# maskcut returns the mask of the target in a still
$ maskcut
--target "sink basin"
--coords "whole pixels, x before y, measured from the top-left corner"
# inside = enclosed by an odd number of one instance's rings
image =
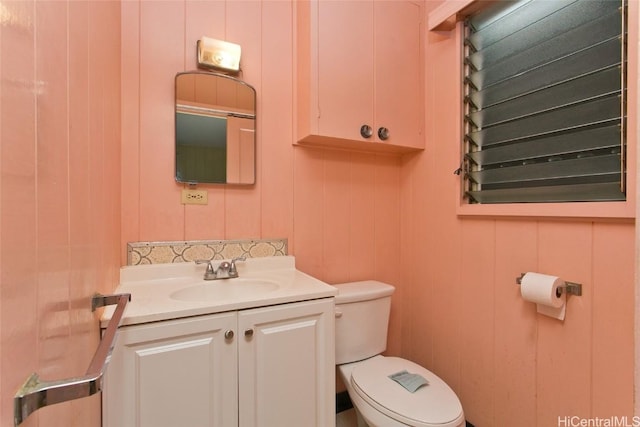
[[[200,301],[227,300],[241,298],[245,296],[258,296],[259,294],[271,292],[276,290],[280,287],[277,282],[268,280],[256,279],[235,278],[233,279],[225,279],[206,281],[202,281],[195,285],[188,286],[174,292],[169,295],[171,299],[183,301]]]

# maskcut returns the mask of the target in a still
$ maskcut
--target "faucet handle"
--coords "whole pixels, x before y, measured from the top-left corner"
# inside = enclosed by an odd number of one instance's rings
[[[244,256],[240,256],[242,257],[237,257],[232,259],[230,263],[230,265],[229,274],[234,276],[237,277],[238,272],[237,274],[236,262],[239,261],[246,261],[246,257]]]
[[[200,259],[199,259],[194,261],[197,264],[207,264],[206,271],[207,274],[214,274],[213,264],[212,266],[211,261],[212,260]]]

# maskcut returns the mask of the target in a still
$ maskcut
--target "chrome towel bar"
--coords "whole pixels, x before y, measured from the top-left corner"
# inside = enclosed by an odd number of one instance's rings
[[[131,299],[131,294],[116,294],[107,296],[96,295],[92,298],[91,305],[92,312],[99,307],[118,304],[102,337],[101,341],[84,376],[54,381],[41,381],[36,373],[31,374],[14,397],[14,426],[18,426],[33,412],[43,407],[72,400],[90,396],[102,390],[102,379],[114,345],[116,333],[121,321],[126,305]]]

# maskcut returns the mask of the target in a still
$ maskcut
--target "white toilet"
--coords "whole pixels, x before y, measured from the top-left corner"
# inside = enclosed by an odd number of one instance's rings
[[[430,371],[410,361],[395,357],[385,357],[380,354],[386,349],[391,296],[395,288],[390,285],[375,281],[364,281],[335,285],[339,294],[335,297],[336,309],[336,362],[339,372],[358,415],[359,427],[363,421],[371,427],[413,426],[418,427],[465,427],[465,421],[462,406],[454,391],[443,381]],[[427,379],[429,384],[421,387],[413,394],[388,376],[404,370],[414,374],[418,374]]]

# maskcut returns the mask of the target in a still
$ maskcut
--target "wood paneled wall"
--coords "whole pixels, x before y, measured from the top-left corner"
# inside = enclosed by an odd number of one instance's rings
[[[403,159],[389,156],[292,147],[294,96],[292,4],[286,1],[226,1],[192,2],[122,2],[122,260],[126,241],[287,237],[299,268],[330,283],[369,278],[387,281],[395,285],[389,352],[411,358],[442,376],[458,393],[470,421],[479,427],[512,425],[555,426],[560,416],[630,416],[633,409],[634,224],[629,222],[525,218],[458,218],[455,168],[459,163],[459,104],[455,61],[459,61],[459,49],[450,33],[430,33],[427,48],[426,151]],[[195,42],[201,36],[224,39],[243,45],[242,78],[258,89],[258,133],[257,184],[251,187],[201,186],[209,191],[209,206],[181,206],[179,185],[173,180],[173,79],[176,73],[195,68]],[[515,278],[527,269],[554,274],[584,284],[584,296],[569,298],[567,320],[563,323],[538,316],[533,306],[521,300]]]
[[[478,426],[551,426],[568,417],[593,418],[626,417],[631,423],[634,405],[634,370],[635,226],[632,220],[597,220],[562,218],[457,216],[458,194],[455,190],[458,177],[452,173],[459,163],[459,77],[455,71],[460,57],[459,40],[454,32],[429,32],[427,47],[427,148],[422,155],[407,161],[403,170],[402,198],[406,208],[402,217],[404,264],[402,312],[402,353],[441,375],[457,392],[469,421]],[[565,322],[538,315],[534,304],[525,302],[520,296],[516,278],[526,270],[561,276],[566,280],[583,283],[583,296],[569,296]],[[636,127],[636,118],[631,117],[628,125]]]
[[[118,284],[120,260],[120,5],[116,2],[26,1],[3,1],[0,5],[0,94],[0,398],[0,426],[13,426],[13,396],[30,374],[36,371],[44,381],[83,376],[100,340],[98,320],[90,308],[90,297],[97,292],[108,293]],[[30,416],[23,426],[100,426],[100,394],[89,398],[44,408]]]

